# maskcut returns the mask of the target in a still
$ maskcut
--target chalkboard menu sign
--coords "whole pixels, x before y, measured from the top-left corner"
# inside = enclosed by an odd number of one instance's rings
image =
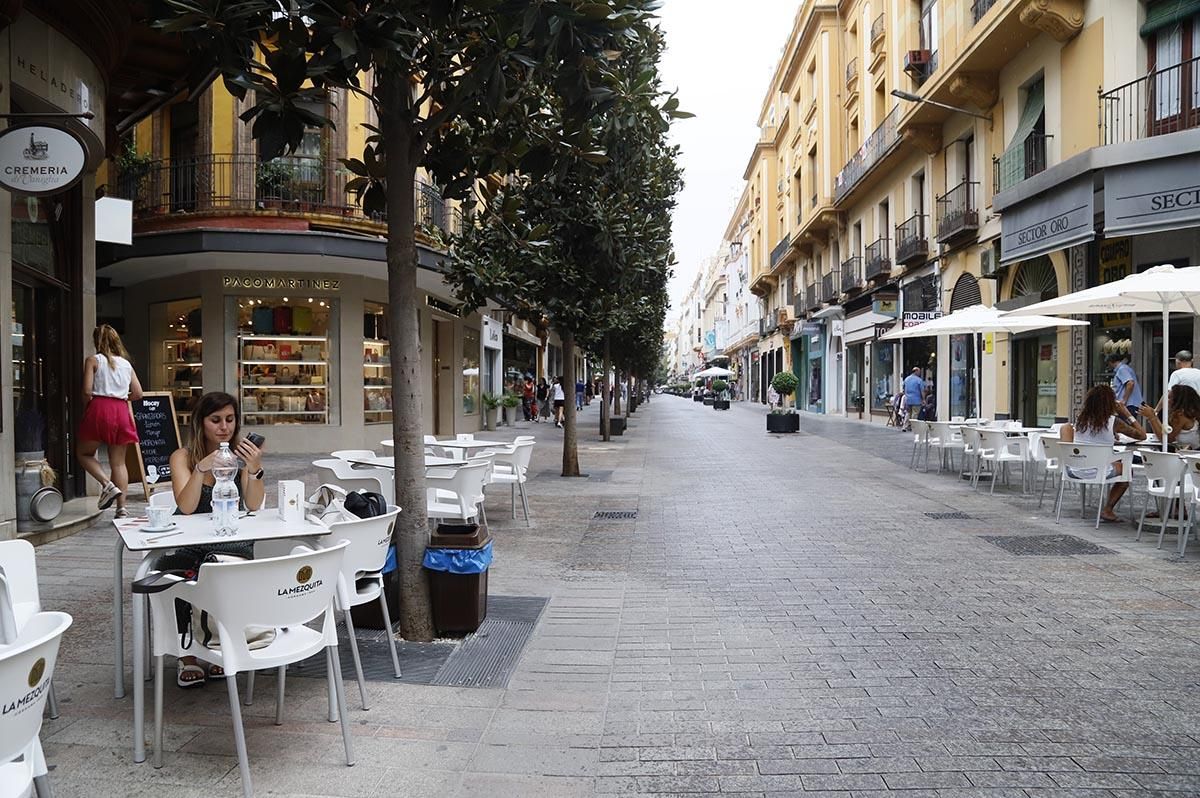
[[[157,485],[171,485],[171,474],[169,462],[171,454],[180,447],[180,437],[173,405],[172,394],[168,392],[143,394],[141,399],[129,402],[139,438],[136,448],[138,464],[138,475],[149,493]]]

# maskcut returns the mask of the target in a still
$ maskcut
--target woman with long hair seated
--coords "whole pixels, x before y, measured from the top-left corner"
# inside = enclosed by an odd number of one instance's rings
[[[1146,440],[1147,431],[1125,405],[1117,401],[1113,389],[1107,385],[1100,385],[1092,388],[1086,395],[1081,409],[1074,424],[1065,424],[1060,431],[1060,441],[1064,443],[1072,442],[1112,446],[1116,441],[1116,435],[1121,434],[1137,440]],[[1120,482],[1112,485],[1100,517],[1107,522],[1120,521],[1113,509],[1128,488],[1129,482]],[[1161,436],[1163,430],[1151,406],[1143,405],[1137,409],[1140,415],[1148,420],[1155,432]],[[1122,465],[1117,459],[1109,465],[1107,477],[1111,478],[1122,473]],[[1083,469],[1078,471],[1072,470],[1070,475],[1084,479],[1095,478],[1094,469]]]
[[[213,392],[203,395],[192,411],[190,445],[175,450],[170,459],[172,484],[178,514],[212,513],[212,495],[215,479],[211,473],[213,460],[222,442],[227,442],[231,450],[245,463],[235,478],[239,491],[241,508],[261,509],[265,498],[261,448],[240,435],[240,410],[236,399],[227,393]],[[211,554],[226,554],[250,559],[253,554],[253,544],[248,542],[231,542],[224,544],[182,547],[158,559],[155,567],[160,570],[175,569],[196,570]],[[206,672],[194,656],[186,656],[177,661],[177,685],[185,688],[204,684]],[[185,635],[191,622],[191,606],[185,602],[176,600],[177,627]],[[216,665],[208,667],[207,678],[224,678],[224,672]]]

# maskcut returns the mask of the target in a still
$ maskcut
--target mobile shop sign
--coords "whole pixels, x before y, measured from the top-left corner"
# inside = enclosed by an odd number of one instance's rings
[[[0,187],[13,192],[38,196],[58,193],[74,186],[82,177],[86,160],[86,151],[82,141],[73,133],[62,128],[38,125],[8,128],[0,133]]]
[[[944,314],[940,311],[905,311],[902,315],[902,327],[906,329],[917,326],[926,322],[941,318]]]

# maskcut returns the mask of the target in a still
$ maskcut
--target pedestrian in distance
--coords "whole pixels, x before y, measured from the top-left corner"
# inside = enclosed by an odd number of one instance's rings
[[[552,387],[552,394],[553,408],[556,428],[561,428],[564,422],[565,404],[565,393],[563,376],[560,376],[556,378]]]
[[[585,385],[582,379],[577,379],[575,386],[575,394],[576,408],[581,411],[584,405]]]
[[[594,395],[594,389],[593,382],[589,380],[585,384],[584,404],[589,407]]]
[[[911,430],[910,418],[911,414],[919,413],[923,404],[925,389],[925,382],[921,375],[921,367],[914,367],[911,372],[903,381],[904,406],[903,415],[903,427],[907,432]]]
[[[550,399],[550,385],[544,377],[539,380],[536,394],[538,409],[535,420],[547,419],[551,416]]]
[[[522,388],[522,408],[524,420],[527,421],[536,420],[536,409],[534,405],[535,399],[535,385],[531,375],[526,375]]]
[[[1136,411],[1144,402],[1144,395],[1138,379],[1134,370],[1123,354],[1114,352],[1108,355],[1107,362],[1110,367],[1114,369],[1111,385],[1117,402]]]
[[[142,399],[143,392],[124,345],[115,329],[107,324],[101,324],[93,331],[93,342],[97,353],[84,361],[83,392],[86,405],[78,433],[77,459],[83,469],[100,483],[99,509],[103,510],[117,502],[116,517],[126,517],[125,501],[128,488],[128,471],[126,465],[127,446],[140,442],[127,401]],[[106,474],[96,455],[101,445],[106,445],[110,473]]]
[[[1176,367],[1171,373],[1167,385],[1167,393],[1177,385],[1185,385],[1200,393],[1200,369],[1193,368],[1193,356],[1191,351],[1185,349],[1176,353],[1174,357]],[[1155,410],[1161,410],[1162,400],[1161,398],[1156,406]],[[1174,408],[1172,403],[1172,413]]]

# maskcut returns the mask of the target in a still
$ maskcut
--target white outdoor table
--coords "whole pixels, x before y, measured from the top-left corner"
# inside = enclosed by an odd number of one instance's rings
[[[134,577],[135,581],[148,574],[154,560],[150,552],[163,552],[186,546],[214,545],[328,535],[330,528],[315,522],[284,522],[273,508],[242,515],[238,522],[238,530],[235,536],[217,537],[213,532],[211,514],[177,515],[171,517],[178,527],[164,532],[145,532],[141,529],[149,522],[144,516],[113,520],[118,533],[114,571],[113,610],[117,699],[123,697],[123,557],[125,549],[145,553]],[[144,686],[147,660],[146,597],[132,592],[133,641],[132,646],[134,720],[133,725],[134,762],[145,761],[144,724]],[[167,532],[179,532],[166,537]]]
[[[449,440],[438,440],[434,443],[428,444],[431,446],[436,446],[446,449],[458,449],[469,452],[474,449],[499,448],[505,448],[512,444],[502,442],[481,440],[477,439],[467,440],[447,439]]]
[[[352,464],[380,468],[395,469],[395,458],[391,456],[376,456],[378,457],[346,460]],[[470,461],[426,455],[424,461],[426,468],[439,467],[455,467],[467,465]]]

